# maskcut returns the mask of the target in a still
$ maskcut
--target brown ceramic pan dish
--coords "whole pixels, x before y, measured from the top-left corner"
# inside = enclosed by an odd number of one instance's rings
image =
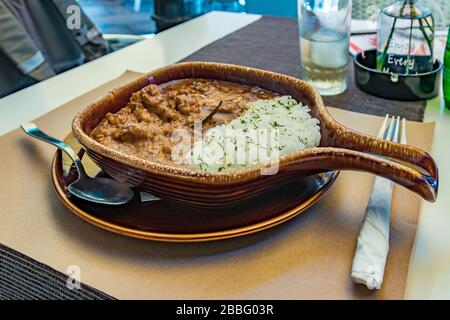
[[[327,110],[320,95],[313,87],[298,79],[284,75],[241,66],[201,62],[189,62],[169,66],[153,71],[130,83],[112,91],[77,114],[73,122],[73,134],[98,166],[113,178],[150,192],[162,198],[197,207],[222,208],[236,205],[265,191],[277,188],[290,181],[313,174],[333,170],[356,170],[369,172],[389,179],[418,194],[428,201],[435,201],[438,187],[438,172],[436,164],[430,155],[421,149],[386,141],[348,129],[333,119]],[[91,132],[105,116],[109,112],[115,113],[127,104],[131,94],[150,84],[162,84],[173,80],[193,77],[228,81],[256,86],[285,95],[289,95],[310,107],[312,116],[320,120],[321,134],[320,146],[288,154],[280,158],[278,172],[274,175],[261,175],[264,164],[232,172],[214,173],[195,171],[184,168],[156,163],[116,151],[97,142],[89,136]]]

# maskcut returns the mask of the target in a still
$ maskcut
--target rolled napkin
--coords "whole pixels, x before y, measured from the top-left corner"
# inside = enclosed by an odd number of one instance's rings
[[[357,245],[352,267],[351,276],[352,280],[357,283],[366,285],[370,289],[380,289],[383,281],[384,273],[389,247],[390,221],[390,214],[393,184],[392,182],[384,178],[376,177],[374,182],[373,189],[366,211],[362,227],[357,241]],[[388,134],[386,134],[387,140],[398,141],[398,137],[400,122],[397,117],[396,127],[391,124]],[[404,118],[401,123],[401,136],[400,143],[406,144],[406,122]],[[379,138],[384,138],[388,117],[387,115],[378,135]]]
[[[376,178],[370,200],[366,210],[364,221],[357,241],[357,246],[352,267],[351,278],[357,283],[364,284],[370,289],[380,289],[383,281],[384,272],[387,256],[389,249],[389,235],[390,213],[392,193],[392,182],[382,178]]]

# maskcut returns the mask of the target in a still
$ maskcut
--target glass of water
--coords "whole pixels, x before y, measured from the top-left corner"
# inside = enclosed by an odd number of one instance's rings
[[[349,61],[349,44],[351,24],[351,16],[352,0],[298,0],[299,40],[300,44],[301,56],[302,78],[311,84],[323,95],[336,95],[344,92],[347,88],[347,72]]]

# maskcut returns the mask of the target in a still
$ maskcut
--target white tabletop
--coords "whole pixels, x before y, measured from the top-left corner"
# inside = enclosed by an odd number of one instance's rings
[[[212,12],[133,45],[8,96],[0,100],[0,135],[15,129],[21,123],[29,121],[120,75],[126,70],[145,72],[176,62],[205,46],[259,19],[259,15],[238,14],[219,12]],[[424,121],[436,121],[437,125],[432,154],[438,164],[440,172],[440,192],[437,202],[432,204],[424,202],[421,214],[407,282],[406,298],[423,299],[450,299],[450,160],[449,154],[450,126],[450,111],[446,111],[440,98],[428,102]]]
[[[442,96],[428,102],[424,121],[436,121],[436,127],[432,150],[431,154],[438,164],[439,172],[439,193],[437,201],[433,203],[422,202],[422,207],[413,252],[410,263],[406,292],[406,298],[415,299],[450,299],[450,142],[450,110],[445,108]]]

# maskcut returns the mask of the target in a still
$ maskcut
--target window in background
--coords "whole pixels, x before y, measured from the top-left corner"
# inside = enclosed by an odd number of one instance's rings
[[[125,34],[136,35],[153,34],[202,14],[213,10],[235,12],[245,12],[245,0],[77,0],[83,9],[104,34]]]

